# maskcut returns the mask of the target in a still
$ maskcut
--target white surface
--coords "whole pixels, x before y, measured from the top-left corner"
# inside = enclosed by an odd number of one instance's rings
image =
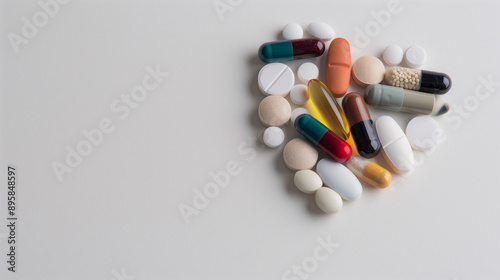
[[[330,40],[334,38],[335,34],[335,33],[332,27],[326,23],[322,22],[313,22],[308,25],[308,31],[313,37],[317,37],[323,40]]]
[[[289,23],[284,26],[282,33],[283,38],[286,40],[299,39],[303,37],[303,30],[301,26],[299,24],[295,23]]]
[[[290,95],[290,99],[294,104],[299,105],[303,105],[307,102],[309,98],[308,89],[306,85],[300,84],[296,84],[291,90]]]
[[[411,67],[414,68],[420,68],[424,65],[427,56],[424,48],[420,46],[410,46],[405,52],[404,58],[406,63]]]
[[[281,145],[285,139],[285,135],[282,129],[278,127],[267,127],[263,134],[263,141],[265,145],[271,148],[275,148]]]
[[[395,172],[402,173],[410,172],[414,167],[415,161],[413,152],[410,144],[404,132],[395,120],[388,116],[381,116],[376,120],[375,125],[378,136],[379,134],[379,139],[382,146],[382,151],[388,163]]]
[[[297,188],[301,191],[307,194],[311,194],[315,193],[318,189],[322,187],[323,183],[323,182],[319,175],[315,172],[311,170],[300,170],[295,173],[294,178],[294,183]]]
[[[402,62],[404,54],[403,49],[398,45],[390,45],[384,50],[383,55],[383,59],[386,64],[390,66],[393,66],[398,65]]]
[[[266,95],[272,95],[285,96],[289,93],[293,86],[295,82],[295,76],[291,69],[287,65],[280,63],[270,63],[262,67],[258,74],[258,84],[261,91],[263,93]]]
[[[312,79],[317,79],[319,74],[319,70],[317,66],[313,63],[310,62],[306,62],[299,66],[299,67],[297,71],[297,75],[301,81],[305,84],[306,84]]]
[[[341,210],[343,203],[342,199],[339,194],[330,188],[327,187],[323,187],[318,190],[317,191],[315,195],[315,200],[318,207],[325,212],[330,214],[335,213]]]
[[[20,34],[24,17],[29,18],[40,9],[36,1],[1,0],[0,113],[2,166],[15,163],[19,171],[18,216],[18,273],[6,272],[5,188],[0,193],[0,253],[3,257],[0,279],[121,280],[122,270],[136,279],[280,279],[294,267],[314,258],[316,247],[324,257],[315,270],[307,273],[310,279],[459,280],[500,278],[500,244],[498,168],[500,130],[493,128],[499,118],[500,85],[485,87],[483,80],[500,81],[499,3],[495,1],[402,1],[399,14],[392,13],[390,22],[363,42],[354,38],[375,20],[373,14],[388,9],[387,1],[242,1],[218,17],[212,1],[71,1],[15,54],[6,36],[10,31]],[[411,177],[394,176],[391,186],[381,191],[363,183],[363,197],[348,203],[335,215],[326,215],[315,205],[314,196],[303,194],[293,186],[293,174],[282,163],[281,148],[271,150],[254,140],[262,128],[256,113],[263,96],[257,87],[257,73],[264,64],[256,57],[260,44],[278,39],[284,23],[296,22],[304,26],[313,21],[322,21],[334,26],[337,35],[351,41],[353,61],[362,55],[380,55],[387,44],[424,45],[429,56],[424,69],[450,74],[454,86],[446,96],[453,108],[447,117],[436,117],[447,137],[432,153],[415,153],[418,165]],[[60,183],[51,166],[52,161],[65,162],[66,146],[75,147],[84,137],[81,130],[96,128],[102,118],[111,118],[116,128]],[[170,75],[122,121],[110,108],[112,102],[142,83],[148,66],[158,66]],[[220,173],[236,161],[241,169],[209,203],[186,224],[179,210],[179,204],[193,205],[194,192],[215,181],[209,173]],[[389,113],[403,128],[413,116],[369,107],[373,119]],[[299,137],[290,125],[284,127],[288,139]],[[326,55],[310,60],[325,69]],[[388,170],[387,162],[379,155],[374,159]],[[294,72],[304,60],[289,63]],[[350,91],[362,92],[351,81]],[[0,179],[4,187],[7,175],[2,171]],[[337,246],[324,246],[329,240]]]
[[[359,181],[355,175],[348,169],[344,165],[333,160],[329,158],[324,158],[318,161],[316,169],[318,173],[322,179],[325,185],[329,186],[334,190],[344,199],[350,201],[357,199],[361,196],[362,192],[362,187]]]
[[[427,116],[419,116],[412,119],[408,124],[405,130],[405,133],[413,149],[421,151],[426,151],[436,147],[436,146],[441,139],[440,138],[444,133],[437,122],[431,117]]]

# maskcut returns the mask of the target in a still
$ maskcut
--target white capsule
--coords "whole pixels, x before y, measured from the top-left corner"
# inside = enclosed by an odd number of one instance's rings
[[[382,116],[376,120],[376,130],[382,146],[382,153],[386,160],[393,170],[400,174],[404,174],[413,170],[414,160],[414,155],[410,145],[404,133],[394,119],[388,116]]]
[[[361,184],[355,175],[348,169],[343,165],[331,159],[325,158],[320,160],[317,164],[316,170],[322,179],[325,184],[334,190],[344,199],[349,201],[354,200],[360,197],[362,193],[362,188]]]
[[[323,183],[322,180],[319,175],[315,172],[311,170],[300,170],[295,173],[294,178],[294,182],[296,187],[301,191],[307,194],[311,194],[315,193],[318,189],[322,187]]]
[[[315,199],[316,203],[320,209],[327,213],[335,213],[341,210],[343,203],[342,199],[339,194],[330,188],[326,187],[322,187],[316,191]]]

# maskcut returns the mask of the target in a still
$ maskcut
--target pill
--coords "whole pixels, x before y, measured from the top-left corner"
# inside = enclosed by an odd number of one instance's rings
[[[302,105],[306,103],[309,98],[309,94],[308,91],[307,86],[302,84],[299,84],[294,86],[291,90],[290,94],[290,98],[293,103],[297,105]]]
[[[303,37],[303,30],[301,26],[299,24],[295,23],[289,23],[285,25],[282,32],[283,38],[286,40],[298,39]]]
[[[354,174],[342,164],[327,158],[323,158],[317,163],[316,170],[322,179],[324,184],[328,186],[338,193],[342,198],[349,201],[354,200],[360,197],[362,193],[362,188],[361,184]]]
[[[343,38],[335,38],[331,43],[329,48],[328,55],[326,71],[326,84],[328,88],[333,94],[333,96],[337,98],[341,98],[347,91],[349,86],[351,71],[351,57],[350,46],[347,40]]]
[[[335,34],[333,28],[329,25],[323,22],[313,22],[308,25],[308,31],[312,36],[317,37],[324,40],[329,40],[333,38]]]
[[[315,172],[311,170],[305,169],[307,170],[301,170],[296,172],[294,176],[294,183],[297,188],[301,191],[307,194],[311,194],[315,193],[318,189],[322,187],[323,183],[322,180],[319,175]]]
[[[318,80],[311,80],[308,84],[308,90],[310,99],[315,108],[318,112],[322,119],[326,122],[323,123],[336,134],[346,141],[351,138],[351,136],[348,122],[344,113],[341,107],[325,84]]]
[[[291,114],[291,121],[292,125],[293,125],[296,119],[299,115],[306,114],[310,114],[310,112],[305,108],[300,107],[295,109],[294,109]]]
[[[390,45],[384,50],[383,55],[383,59],[386,64],[391,66],[395,65],[399,65],[402,62],[404,54],[403,49],[398,45]]]
[[[291,108],[289,102],[284,98],[280,96],[268,96],[262,100],[258,108],[258,115],[261,122],[266,126],[281,126],[287,122],[290,118],[291,114]]]
[[[350,126],[350,130],[357,148],[358,153],[365,158],[374,158],[379,152],[381,147],[380,142],[370,115],[362,96],[356,93],[352,92],[344,96],[342,103],[343,108]]]
[[[341,196],[336,192],[332,189],[327,187],[322,187],[316,191],[315,198],[316,203],[319,208],[326,213],[332,214],[337,212],[341,210],[343,205],[343,202]]]
[[[371,84],[377,84],[381,82],[384,78],[385,68],[382,62],[377,58],[373,56],[364,56],[357,59],[352,66],[352,76],[354,81],[359,85],[363,87],[366,87]]]
[[[333,159],[339,162],[344,162],[348,160],[352,154],[352,150],[350,145],[320,122],[308,114],[302,114],[297,117],[294,123],[296,130],[317,147]]]
[[[311,79],[317,79],[319,74],[319,70],[317,66],[313,63],[309,62],[306,62],[301,65],[298,69],[297,74],[299,78],[302,82],[307,84]]]
[[[384,168],[377,164],[369,160],[363,158],[359,156],[352,156],[346,163],[346,167],[354,174],[359,178],[369,184],[378,188],[385,188],[389,186],[392,180],[392,176],[390,172]]]
[[[281,128],[272,126],[273,127],[270,127],[266,128],[263,134],[263,141],[265,145],[271,148],[275,148],[279,146],[283,143],[285,136],[283,131]]]
[[[439,139],[443,136],[444,132],[436,121],[432,118],[428,116],[419,116],[412,119],[408,124],[406,128],[406,135],[412,147],[416,150],[423,151],[427,151],[435,147],[438,143]]]
[[[434,94],[442,94],[446,93],[450,90],[452,83],[451,78],[446,74],[437,72],[401,67],[390,67],[385,74],[385,80],[388,85]]]
[[[318,152],[311,144],[304,140],[299,138],[295,138],[288,142],[285,146],[283,152],[283,156],[284,162],[287,167],[293,171],[308,169],[312,169],[316,163],[318,158]]]
[[[392,169],[398,173],[407,173],[413,169],[414,159],[414,155],[407,138],[405,134],[393,118],[386,116],[379,117],[376,122],[376,128],[382,147],[382,154]]]
[[[259,56],[262,61],[267,63],[274,62],[280,62],[306,58],[315,57],[319,56],[323,54],[325,50],[325,44],[321,39],[317,38],[305,38],[301,39],[287,40],[281,41],[277,41],[265,43],[260,47],[258,52]]]
[[[258,78],[258,84],[259,88],[263,94],[268,95],[274,95],[285,96],[289,93],[293,86],[295,82],[295,77],[293,72],[287,65],[280,63],[271,63],[266,65],[259,71]]]
[[[386,85],[375,84],[366,88],[364,97],[367,104],[391,111],[438,116],[438,115],[442,115],[448,112],[451,107],[443,97],[436,95],[424,93]]]
[[[409,66],[413,68],[418,68],[422,66],[425,62],[426,58],[426,53],[425,51],[422,47],[418,46],[412,46],[407,49],[404,56],[405,61],[408,65]]]

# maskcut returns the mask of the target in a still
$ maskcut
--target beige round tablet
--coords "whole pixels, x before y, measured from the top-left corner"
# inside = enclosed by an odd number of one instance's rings
[[[372,84],[379,84],[384,78],[385,72],[385,68],[383,63],[377,57],[371,56],[364,56],[357,59],[354,63],[352,67],[352,76],[355,82],[361,86],[366,87]]]
[[[293,171],[308,169],[312,169],[316,163],[318,159],[318,152],[314,146],[305,140],[299,138],[295,138],[288,142],[285,147],[283,153],[283,157],[285,165]]]
[[[276,126],[278,127],[283,125],[290,119],[291,115],[291,107],[288,101],[284,97],[278,96],[268,96],[262,100],[258,108],[258,115],[261,122],[266,126]]]

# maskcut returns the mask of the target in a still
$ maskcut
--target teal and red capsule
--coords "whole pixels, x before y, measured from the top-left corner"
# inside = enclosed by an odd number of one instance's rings
[[[325,49],[325,44],[321,39],[317,38],[304,38],[302,39],[287,40],[281,41],[276,41],[265,43],[260,47],[258,53],[261,60],[266,63],[277,62],[291,61],[291,60],[307,58],[320,56],[324,53]]]
[[[342,163],[348,160],[352,154],[352,149],[350,145],[328,128],[309,114],[302,114],[297,117],[294,123],[296,130],[317,147],[336,161]]]

